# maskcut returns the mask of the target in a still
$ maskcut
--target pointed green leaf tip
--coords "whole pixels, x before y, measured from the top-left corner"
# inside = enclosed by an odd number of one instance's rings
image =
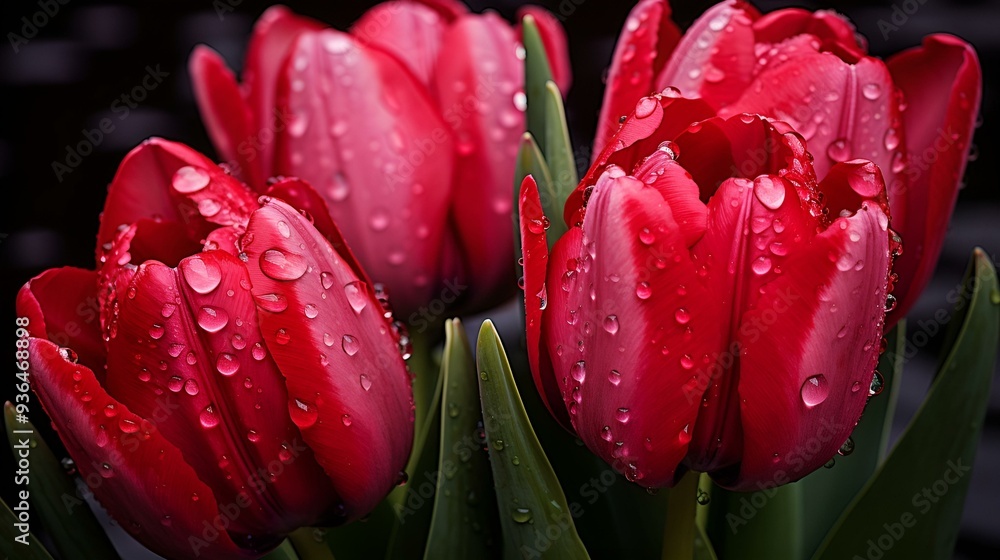
[[[505,559],[542,558],[549,560],[587,560],[589,556],[578,535],[573,521],[574,513],[569,508],[556,476],[535,435],[524,408],[498,334],[492,322],[488,320],[482,324],[477,345],[478,375],[485,430],[502,528]]]
[[[527,130],[539,141],[544,153],[546,136],[546,83],[553,81],[553,75],[544,44],[534,19],[531,15],[525,15],[522,20],[522,39],[525,50],[525,91],[527,103]]]
[[[15,457],[19,457],[26,443],[30,470],[30,501],[32,525],[44,528],[60,557],[68,560],[100,558],[112,559],[118,557],[106,534],[77,489],[72,478],[66,474],[60,462],[30,422],[17,422],[15,407],[9,401],[3,408],[8,439]],[[18,553],[14,557],[22,557]]]
[[[446,338],[442,367],[442,376],[444,384],[441,412],[440,451],[436,476],[437,487],[430,530],[424,555],[425,560],[460,560],[473,559],[492,560],[500,557],[499,521],[488,456],[483,450],[482,431],[482,418],[479,402],[476,365],[461,322],[456,318],[445,324]]]
[[[841,517],[814,558],[818,560],[837,560],[860,557],[887,560],[921,559],[944,560],[951,557],[958,531],[962,508],[971,477],[971,470],[988,403],[1000,327],[1000,292],[995,271],[987,255],[981,249],[975,249],[959,301],[947,320],[954,332],[953,344],[945,346],[946,358],[922,406],[886,460]]]

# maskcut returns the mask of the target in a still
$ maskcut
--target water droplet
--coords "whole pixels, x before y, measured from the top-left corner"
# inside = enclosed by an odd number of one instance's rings
[[[779,210],[785,199],[785,191],[784,182],[780,180],[775,180],[766,176],[760,176],[755,179],[753,191],[757,199],[766,207],[771,210]]]
[[[683,325],[687,324],[691,318],[690,314],[687,310],[683,308],[678,308],[675,313],[675,319],[678,324]]]
[[[78,355],[72,349],[65,347],[61,347],[58,351],[61,357],[68,362],[73,363],[77,363],[78,359]]]
[[[226,376],[230,376],[236,373],[240,367],[240,363],[234,355],[223,352],[218,355],[216,367],[220,374]]]
[[[196,292],[203,295],[211,292],[217,288],[221,281],[222,275],[221,268],[213,261],[207,261],[197,256],[183,260],[180,264],[182,274],[187,284]],[[165,318],[170,316],[164,313]],[[166,311],[166,304],[163,309]]]
[[[825,401],[829,393],[829,388],[827,380],[823,374],[817,374],[807,378],[801,388],[800,393],[803,403],[810,408],[818,405]]]
[[[619,329],[619,323],[618,319],[616,315],[609,315],[604,319],[603,324],[605,331],[613,335],[617,333]]]
[[[318,418],[318,411],[315,405],[291,397],[288,405],[289,413],[291,420],[301,429],[309,428],[315,424]]]
[[[608,380],[615,386],[619,385],[621,381],[621,373],[617,370],[611,370],[608,376]]]
[[[199,417],[200,424],[207,429],[213,428],[219,424],[219,418],[212,405],[208,405],[201,413]]]
[[[262,272],[270,278],[280,281],[290,281],[299,279],[307,272],[308,265],[305,259],[301,256],[294,253],[286,252],[276,248],[268,250],[261,254],[259,264]]]
[[[360,314],[362,310],[366,307],[368,301],[365,282],[360,281],[354,281],[344,285],[345,293],[351,306],[357,314]]]
[[[887,313],[891,312],[896,309],[897,305],[897,298],[892,294],[887,294],[886,299],[884,311]]]
[[[655,110],[659,103],[654,97],[643,97],[637,104],[635,110],[635,115],[637,119],[643,119],[647,118],[654,113]]]
[[[304,307],[304,313],[307,318],[312,319],[317,317],[319,313],[318,306],[311,304],[306,304]]]
[[[690,428],[690,424],[685,424],[678,434],[678,440],[679,444],[684,445],[688,444],[692,438],[692,434]]]
[[[370,390],[372,385],[372,381],[367,374],[360,374],[360,383],[363,390],[368,391]]]
[[[863,86],[862,91],[865,98],[873,101],[878,99],[881,95],[881,87],[876,83],[870,83]]]
[[[280,345],[286,345],[290,340],[290,336],[286,329],[280,327],[275,334],[275,342]]]
[[[895,128],[889,128],[886,132],[884,136],[884,145],[887,150],[894,150],[898,147],[900,143],[900,139],[898,133]]]
[[[255,297],[255,300],[258,307],[263,310],[272,313],[280,313],[286,310],[288,306],[288,302],[284,295],[276,293],[266,294]]]
[[[628,423],[630,416],[629,409],[625,407],[622,407],[617,409],[615,416],[617,421],[621,423]]]
[[[688,370],[692,369],[694,365],[694,362],[690,355],[685,355],[680,358],[680,364],[683,369]]]
[[[841,447],[838,449],[837,453],[841,456],[847,456],[854,452],[855,444],[852,437],[848,437]]]
[[[189,194],[197,192],[207,187],[210,181],[210,175],[203,169],[190,166],[186,166],[177,170],[172,179],[172,186],[178,192],[184,194]]]
[[[840,162],[847,161],[850,156],[849,150],[850,148],[846,139],[840,138],[830,143],[830,144],[827,148],[827,154],[829,158],[835,162]]]
[[[696,496],[696,500],[699,505],[708,505],[711,501],[710,494],[699,488]]]
[[[182,378],[178,376],[173,376],[168,379],[167,384],[168,390],[174,393],[178,393],[182,390],[184,383]]]
[[[374,210],[370,218],[369,225],[374,231],[379,232],[386,230],[389,225],[389,215],[387,211],[381,208]]]
[[[515,508],[512,513],[512,518],[515,523],[522,524],[530,522],[532,520],[532,516],[531,511],[527,508]]]
[[[219,331],[227,326],[229,319],[229,315],[224,309],[207,306],[200,308],[197,319],[198,325],[207,332],[214,333]]]
[[[349,356],[354,356],[359,351],[360,347],[359,343],[356,337],[348,334],[344,334],[342,340],[342,348],[345,353]]]
[[[176,310],[176,305],[171,303],[165,303],[161,309],[161,315],[165,318],[170,318]]]
[[[586,372],[585,361],[581,360],[572,365],[570,373],[573,379],[580,383],[584,382],[586,376]]]
[[[348,414],[343,414],[341,419],[344,426],[347,427],[351,426],[353,422],[352,421],[351,416]]]
[[[184,392],[190,396],[196,396],[200,391],[199,385],[195,379],[188,379],[184,384]]]
[[[648,246],[655,242],[655,235],[647,228],[642,228],[639,233],[639,239],[641,243]]]
[[[644,300],[651,298],[652,291],[649,283],[644,281],[644,282],[639,283],[636,290],[636,294],[639,299]]]
[[[768,257],[764,256],[760,256],[752,262],[751,267],[754,273],[758,275],[763,275],[771,271],[772,266],[772,262]]]
[[[869,397],[877,396],[881,393],[884,387],[884,379],[878,371],[874,371],[872,379],[869,389]]]
[[[257,361],[262,361],[266,356],[266,351],[260,342],[254,344],[254,346],[251,351],[252,357]]]

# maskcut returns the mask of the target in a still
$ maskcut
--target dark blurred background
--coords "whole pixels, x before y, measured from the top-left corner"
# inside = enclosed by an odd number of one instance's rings
[[[263,0],[154,0],[132,3],[79,0],[48,0],[60,10],[28,38],[22,19],[40,11],[38,0],[3,0],[0,10],[0,29],[5,37],[0,49],[0,188],[5,194],[0,223],[0,305],[13,331],[15,294],[22,284],[45,268],[68,265],[92,268],[95,234],[106,188],[124,154],[147,136],[156,135],[184,142],[215,157],[195,108],[186,66],[187,57],[196,43],[208,43],[222,53],[232,67],[239,69],[252,23],[270,3]],[[997,263],[1000,258],[1000,197],[989,164],[997,150],[999,118],[996,96],[1000,47],[1000,2],[981,0],[903,0],[820,2],[796,0],[755,0],[762,12],[794,5],[815,9],[835,9],[849,16],[868,40],[872,54],[884,56],[918,44],[928,32],[951,32],[975,44],[983,65],[985,88],[980,129],[976,133],[974,153],[983,156],[970,164],[936,278],[912,314],[911,326],[945,305],[945,294],[959,282],[972,247],[981,244]],[[575,145],[590,146],[603,92],[602,80],[618,33],[633,2],[614,0],[537,0],[564,19],[573,58],[574,84],[567,105]],[[995,386],[966,506],[955,559],[1000,558],[1000,390]],[[103,117],[121,117],[125,106],[115,101],[141,83],[152,67],[168,75],[124,118],[112,118],[116,128],[95,142],[94,152],[57,176],[52,163],[67,161],[67,147],[78,145]],[[908,364],[895,435],[916,410],[931,380],[940,340],[935,340]],[[376,2],[372,0],[314,2],[293,0],[284,2],[297,11],[343,29]],[[712,3],[700,0],[674,1],[674,19],[685,28]],[[509,19],[523,2],[516,0],[471,0],[473,11],[495,8]],[[909,11],[903,24],[884,35],[878,21],[892,22],[893,13]],[[0,471],[7,473],[12,460],[7,445],[0,445]],[[0,399],[12,399],[14,380],[0,382]],[[2,475],[2,495],[9,499],[10,476]],[[41,411],[34,409],[31,417],[40,425]],[[11,31],[28,39],[26,44],[10,36]]]

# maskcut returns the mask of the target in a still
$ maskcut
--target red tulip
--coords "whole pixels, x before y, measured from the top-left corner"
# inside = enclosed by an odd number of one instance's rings
[[[804,139],[784,124],[746,113],[722,119],[702,100],[680,98],[674,89],[641,100],[567,202],[565,219],[570,228],[548,253],[539,195],[530,176],[521,188],[520,202],[529,355],[536,384],[552,413],[593,451],[631,479],[646,487],[672,486],[687,469],[708,472],[723,486],[741,491],[799,479],[829,460],[848,438],[867,401],[883,333],[891,254],[889,217],[883,178],[877,167],[864,159],[838,163],[818,182]]]
[[[199,106],[211,136],[222,157],[235,164],[237,174],[261,191],[271,175],[299,176],[315,185],[371,277],[386,283],[401,314],[409,315],[432,300],[455,302],[466,310],[483,308],[512,294],[514,277],[509,265],[514,256],[510,227],[515,158],[524,126],[523,64],[516,30],[495,14],[474,15],[454,0],[388,1],[367,12],[348,33],[331,30],[280,7],[269,9],[256,24],[244,67],[243,84],[239,86],[217,53],[206,47],[196,48],[190,64]],[[531,8],[553,57],[554,72],[564,90],[569,85],[565,38],[554,16]]]
[[[397,483],[413,442],[411,382],[399,350],[399,333],[385,318],[390,315],[328,218],[322,201],[307,184],[294,180],[276,182],[261,198],[203,156],[182,145],[153,138],[127,155],[111,185],[100,228],[98,271],[67,268],[49,270],[29,282],[18,295],[18,312],[29,318],[32,384],[84,480],[109,513],[144,545],[167,558],[256,558],[274,546],[289,532],[301,526],[342,523],[366,515]]]
[[[638,98],[671,85],[686,95],[700,97],[723,117],[748,112],[771,116],[791,124],[809,143],[817,175],[823,176],[837,163],[860,157],[878,164],[887,184],[894,230],[900,233],[906,249],[895,269],[899,279],[895,292],[900,304],[890,316],[890,324],[905,316],[929,280],[939,256],[946,227],[954,207],[968,155],[981,96],[981,71],[974,49],[962,40],[948,35],[930,35],[923,46],[895,55],[886,62],[867,54],[867,47],[848,21],[835,12],[782,9],[762,16],[750,5],[737,0],[724,1],[709,10],[682,36],[671,20],[667,0],[642,0],[633,10],[615,52],[595,147],[600,150],[617,129],[619,116],[628,112]]]

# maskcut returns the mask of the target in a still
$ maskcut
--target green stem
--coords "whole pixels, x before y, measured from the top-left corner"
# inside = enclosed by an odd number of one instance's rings
[[[289,539],[285,539],[280,545],[264,557],[262,560],[301,560],[291,542]]]
[[[706,531],[711,505],[706,504],[696,508],[696,522],[702,531]],[[711,497],[713,484],[711,477],[706,473],[701,473],[699,477],[698,486],[696,493],[696,498],[698,493],[703,493]]]
[[[413,381],[414,403],[416,407],[414,431],[418,439],[429,420],[429,412],[440,372],[440,365],[435,355],[440,338],[442,325],[438,322],[434,322],[420,331],[415,330],[410,333],[410,338],[412,345],[412,353],[407,363],[410,370],[415,376]]]
[[[664,531],[663,560],[689,560],[693,558],[694,550],[696,499],[699,486],[699,474],[689,471],[681,480],[677,486],[669,492],[667,510],[667,523]]]
[[[317,535],[318,529],[307,527],[303,527],[290,534],[288,539],[301,560],[335,560],[332,552],[327,545],[321,534]]]

